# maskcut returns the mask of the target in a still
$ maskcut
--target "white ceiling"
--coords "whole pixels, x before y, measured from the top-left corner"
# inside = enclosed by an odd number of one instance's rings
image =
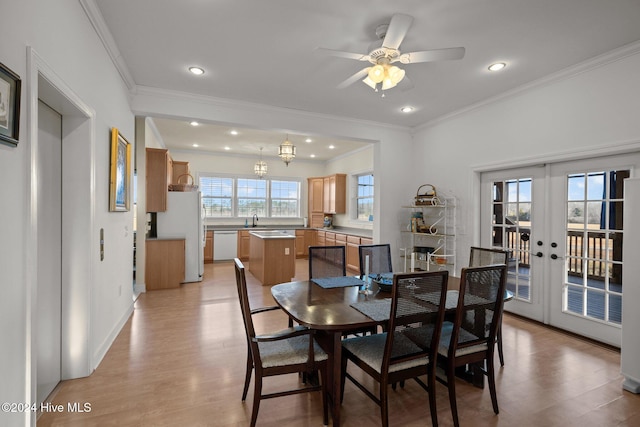
[[[398,2],[383,0],[356,1],[334,0],[313,1],[289,0],[83,0],[97,5],[121,56],[117,61],[131,77],[135,85],[159,88],[315,113],[408,127],[415,127],[512,90],[640,39],[640,0],[405,0]],[[335,87],[367,64],[353,60],[320,55],[314,50],[319,47],[364,53],[375,39],[375,27],[387,22],[394,13],[405,13],[415,18],[400,49],[404,52],[462,46],[467,49],[463,60],[402,65],[413,86],[410,90],[389,89],[384,98],[360,81],[342,90]],[[221,150],[231,140],[227,134],[229,127],[213,128],[209,136],[182,123],[175,127],[165,120],[157,120],[157,126],[169,148],[178,147],[185,149],[194,142],[210,143],[212,151]],[[256,153],[260,146],[277,151],[275,145],[267,147],[269,139],[278,144],[286,137],[283,133],[269,134],[246,129],[237,150]],[[319,159],[327,158],[323,146],[333,142],[314,134],[317,143],[311,144]],[[302,139],[305,135],[291,136],[300,156],[310,154]],[[489,72],[486,67],[496,61],[506,62],[507,66],[502,72]],[[206,73],[198,78],[186,70],[194,65],[204,68]],[[416,111],[407,115],[399,111],[404,104],[414,106]]]

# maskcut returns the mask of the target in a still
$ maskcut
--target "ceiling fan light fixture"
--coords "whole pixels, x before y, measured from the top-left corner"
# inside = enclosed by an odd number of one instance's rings
[[[388,74],[391,80],[394,84],[394,85],[400,83],[398,82],[402,81],[405,76],[406,72],[402,69],[396,66],[391,66],[388,71]]]
[[[386,72],[385,68],[382,65],[378,64],[369,69],[368,74],[368,78],[375,83],[381,83],[385,77]]]
[[[376,88],[376,83],[367,76],[366,78],[361,81],[363,82],[373,89],[375,90]]]
[[[287,165],[294,159],[296,155],[296,148],[288,139],[288,134],[285,140],[279,147],[278,155],[283,161]]]

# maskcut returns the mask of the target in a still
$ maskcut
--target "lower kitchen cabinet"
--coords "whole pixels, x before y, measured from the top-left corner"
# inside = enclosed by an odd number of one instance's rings
[[[238,258],[244,261],[248,261],[250,256],[250,230],[238,230],[237,254]]]
[[[179,288],[185,277],[185,239],[152,239],[146,241],[145,290],[157,290],[162,289]]]
[[[204,254],[204,264],[213,263],[214,258],[213,245],[213,238],[214,238],[212,230],[207,230],[209,231],[206,231],[205,241]]]

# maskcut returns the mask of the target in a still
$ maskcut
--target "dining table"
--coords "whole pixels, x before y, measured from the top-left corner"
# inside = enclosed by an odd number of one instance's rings
[[[391,292],[382,291],[375,281],[369,284],[369,292],[363,292],[365,282],[355,277],[345,276],[341,277],[305,280],[283,283],[272,286],[271,292],[276,304],[296,322],[315,331],[316,340],[329,355],[328,389],[330,408],[334,426],[340,426],[341,380],[342,337],[350,332],[379,326],[384,327],[388,320],[389,312],[385,307],[390,305]],[[448,284],[449,288],[447,310],[455,310],[459,278],[449,275]],[[368,312],[363,307],[374,308],[377,306],[383,310]],[[512,298],[512,294],[506,294],[505,300]]]

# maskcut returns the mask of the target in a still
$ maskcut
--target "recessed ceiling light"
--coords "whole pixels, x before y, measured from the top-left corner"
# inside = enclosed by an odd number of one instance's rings
[[[224,149],[228,151],[228,150],[232,149],[228,146],[225,146]]]
[[[193,142],[192,147],[199,147],[199,144],[195,143],[194,144]]]
[[[409,113],[415,110],[414,109],[414,108],[410,106],[403,106],[405,107],[401,107],[400,111],[404,113]]]
[[[305,141],[307,143],[311,143],[312,141],[312,139],[310,138],[306,138]]]
[[[234,130],[233,130],[229,132],[231,133],[230,134],[235,136],[238,135],[238,131]]]
[[[200,124],[196,121],[191,121],[190,124],[192,126],[197,126]]]
[[[327,148],[332,149],[336,148],[335,147],[334,145],[331,145]]]
[[[311,154],[310,156],[311,158],[315,158],[317,156],[315,154]]]
[[[493,71],[497,71],[502,69],[506,67],[506,63],[502,62],[498,62],[500,63],[495,63],[490,65],[488,68],[488,70]]]
[[[193,66],[191,67],[189,67],[189,71],[194,74],[196,75],[200,75],[204,74],[205,70],[199,67]]]

